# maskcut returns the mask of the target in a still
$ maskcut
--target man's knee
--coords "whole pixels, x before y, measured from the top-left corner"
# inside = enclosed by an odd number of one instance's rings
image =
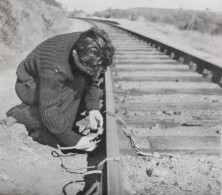
[[[38,106],[37,88],[35,83],[33,81],[32,83],[28,82],[23,82],[25,83],[19,82],[17,81],[15,85],[15,90],[17,95],[23,103],[24,103],[31,106]]]

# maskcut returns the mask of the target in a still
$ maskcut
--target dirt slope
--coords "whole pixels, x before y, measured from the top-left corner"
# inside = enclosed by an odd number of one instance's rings
[[[1,41],[0,46],[1,51],[0,58],[0,65],[1,69],[0,78],[0,119],[5,117],[6,111],[20,102],[15,93],[14,86],[16,79],[16,68],[19,63],[37,44],[51,36],[62,33],[81,31],[88,29],[91,25],[77,20],[66,19],[66,13],[57,7],[48,5],[39,0],[33,1],[22,0],[14,1],[4,0],[0,2],[0,28],[1,26],[0,37]],[[0,194],[15,195],[13,194],[32,195],[51,195],[62,194],[62,189],[65,184],[73,180],[82,180],[82,176],[70,174],[64,171],[60,165],[60,159],[56,158],[51,155],[53,148],[41,145],[31,139],[23,125],[17,124],[10,128],[4,129],[0,126]],[[87,157],[84,154],[64,159],[65,165],[71,167],[86,166],[81,160]],[[67,191],[75,194],[84,187],[84,183],[81,182],[67,187]]]

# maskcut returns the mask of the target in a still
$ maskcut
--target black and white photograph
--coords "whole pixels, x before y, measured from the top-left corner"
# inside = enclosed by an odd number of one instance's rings
[[[0,195],[222,195],[222,169],[221,148],[222,104],[222,0],[15,0],[0,0]]]

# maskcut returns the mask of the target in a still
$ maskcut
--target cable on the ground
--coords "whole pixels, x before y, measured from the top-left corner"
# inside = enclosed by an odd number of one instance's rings
[[[62,147],[58,145],[57,146],[59,150],[75,150],[73,149],[81,150],[83,148],[88,148],[93,146],[101,141],[102,140],[96,140],[96,138],[92,139],[93,141],[93,143],[87,144],[77,147],[77,146],[63,147]]]
[[[52,151],[51,153],[53,157],[60,158],[61,165],[62,169],[63,169],[67,172],[74,174],[81,174],[84,176],[92,174],[98,174],[102,175],[102,172],[104,164],[108,161],[120,161],[120,157],[110,157],[106,158],[100,162],[97,166],[89,166],[75,169],[71,169],[64,165],[63,158],[65,157],[69,157],[77,155],[76,153],[66,154],[60,154],[56,151]],[[96,190],[95,194],[98,194],[99,192],[99,187],[100,183],[98,181],[92,185],[87,191],[85,194],[86,195],[88,194],[89,195],[94,191]],[[76,181],[69,181],[63,188],[63,194],[66,195],[67,195],[66,188],[69,185],[73,183],[76,183]],[[97,170],[94,170],[82,172],[82,170],[92,169],[93,168]],[[61,152],[60,148],[59,151]]]
[[[76,181],[71,181],[69,182],[63,186],[63,190],[62,190],[64,195],[68,195],[66,191],[66,187],[71,184],[75,182]]]

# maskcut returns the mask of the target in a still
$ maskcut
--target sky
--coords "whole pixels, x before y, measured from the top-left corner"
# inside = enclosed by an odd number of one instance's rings
[[[127,8],[140,7],[162,8],[171,8],[169,9],[180,8],[186,9],[203,10],[209,9],[212,11],[221,11],[222,13],[222,0],[55,0],[57,1],[63,5],[68,11],[72,11],[75,9],[82,10],[88,13],[92,13],[110,8],[127,9]]]

